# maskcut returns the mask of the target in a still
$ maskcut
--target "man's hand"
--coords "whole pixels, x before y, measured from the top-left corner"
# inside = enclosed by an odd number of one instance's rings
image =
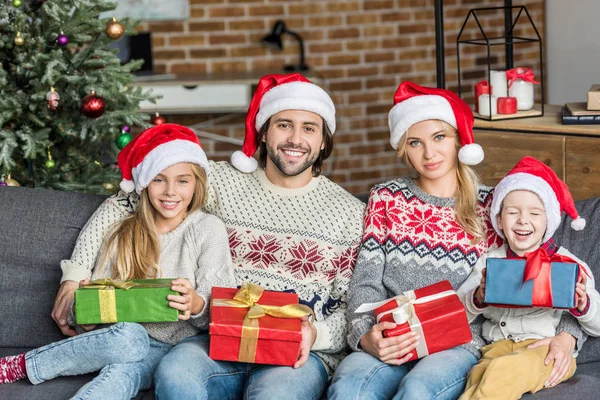
[[[420,337],[414,332],[409,332],[396,337],[383,337],[383,330],[395,328],[396,324],[391,322],[381,322],[373,326],[370,331],[362,336],[360,342],[362,349],[366,352],[379,359],[383,362],[392,365],[401,365],[407,362],[411,357],[410,352],[415,349],[417,345],[417,341]]]
[[[553,337],[540,340],[527,347],[530,348],[535,348],[540,346],[549,345],[549,350],[544,362],[547,365],[554,361],[554,365],[550,375],[544,386],[549,387],[555,386],[557,384],[565,377],[569,369],[572,360],[576,342],[575,338],[567,332],[562,332]]]
[[[293,367],[295,368],[299,368],[304,365],[307,361],[309,357],[311,349],[315,342],[317,337],[317,331],[313,324],[311,324],[309,320],[309,316],[304,316],[300,318],[301,324],[302,339],[300,345],[300,349],[298,359]]]
[[[56,322],[63,334],[67,336],[73,336],[78,335],[76,331],[68,325],[67,320],[69,310],[73,303],[75,290],[79,287],[78,282],[67,280],[60,285],[51,314],[52,319]]]
[[[179,278],[172,281],[172,285],[171,290],[178,292],[180,295],[168,295],[167,298],[169,301],[169,306],[180,311],[179,319],[184,320],[190,320],[191,315],[195,315],[201,312],[205,305],[204,299],[196,293],[189,279]]]

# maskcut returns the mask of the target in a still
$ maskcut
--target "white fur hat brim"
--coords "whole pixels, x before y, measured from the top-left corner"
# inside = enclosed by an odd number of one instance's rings
[[[205,153],[199,145],[191,141],[178,139],[164,143],[152,149],[136,167],[132,168],[132,175],[136,191],[139,195],[160,172],[176,164],[184,162],[194,163],[199,165],[205,170],[207,175],[210,173],[209,163]]]
[[[535,193],[541,200],[544,206],[547,219],[547,229],[542,241],[545,242],[551,238],[561,223],[561,208],[555,192],[549,184],[543,179],[537,176],[526,173],[514,173],[507,176],[500,181],[494,190],[490,217],[492,225],[500,237],[505,238],[505,236],[498,225],[497,218],[501,211],[503,202],[506,196],[511,192],[518,190],[525,190]]]
[[[390,144],[396,151],[402,137],[411,126],[419,122],[430,120],[440,120],[445,122],[457,129],[457,125],[455,115],[449,102],[444,97],[436,95],[419,95],[405,100],[395,105],[390,111],[388,115],[388,123],[390,131]]]
[[[291,82],[277,86],[266,92],[261,100],[258,112],[256,118],[255,127],[258,132],[269,118],[278,113],[285,110],[299,110],[312,112],[318,114],[323,118],[332,134],[336,131],[335,111],[335,107],[329,95],[320,87],[312,83],[299,81],[297,82]]]

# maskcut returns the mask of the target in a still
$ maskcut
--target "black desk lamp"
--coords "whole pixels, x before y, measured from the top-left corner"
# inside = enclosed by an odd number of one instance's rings
[[[294,37],[298,41],[300,54],[299,65],[285,65],[283,70],[290,71],[305,71],[310,69],[304,62],[304,44],[301,36],[297,33],[288,29],[287,28],[284,21],[278,19],[275,24],[271,33],[262,38],[261,42],[269,46],[282,50],[283,48],[283,44],[281,38],[283,34],[287,33]]]

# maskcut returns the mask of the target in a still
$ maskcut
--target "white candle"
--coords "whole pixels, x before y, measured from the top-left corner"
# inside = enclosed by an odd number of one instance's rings
[[[497,97],[493,95],[491,97],[491,105],[490,102],[490,94],[481,94],[478,99],[478,104],[479,114],[483,116],[490,116],[490,104],[491,106],[491,116],[496,115],[497,113]]]
[[[524,81],[521,79],[516,79],[510,87],[509,91],[511,97],[516,97],[517,101],[517,109],[523,111],[532,109],[534,104],[534,92],[533,83]]]
[[[491,70],[490,73],[490,78],[491,94],[496,97],[507,97],[508,95],[507,80],[506,71],[500,70]]]

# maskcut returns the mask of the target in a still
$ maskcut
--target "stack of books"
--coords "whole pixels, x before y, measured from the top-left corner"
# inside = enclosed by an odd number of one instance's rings
[[[596,124],[600,124],[600,110],[587,110],[587,103],[583,102],[576,103],[566,103],[562,110],[562,125]]]

